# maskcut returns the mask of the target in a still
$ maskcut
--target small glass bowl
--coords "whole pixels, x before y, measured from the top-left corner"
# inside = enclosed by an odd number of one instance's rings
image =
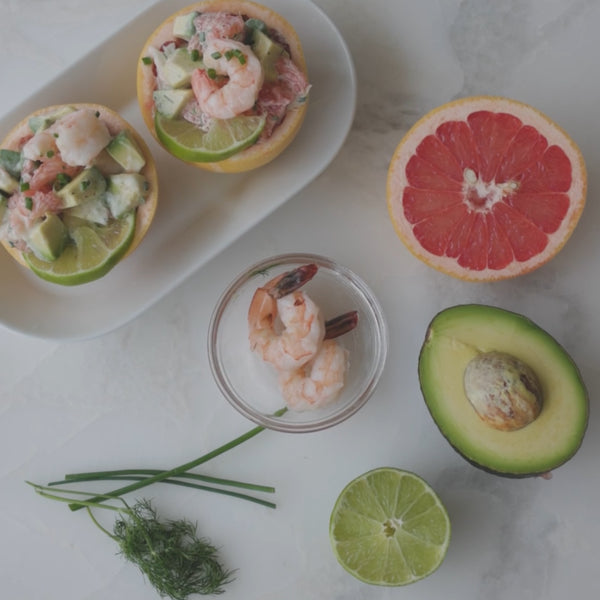
[[[269,429],[286,432],[309,432],[321,430],[342,422],[361,408],[373,393],[384,367],[388,343],[386,323],[379,303],[365,283],[351,271],[322,256],[298,253],[281,255],[266,259],[252,266],[237,277],[224,292],[212,314],[208,335],[208,350],[211,369],[218,386],[228,401],[242,414],[252,421]],[[274,413],[286,405],[277,384],[277,375],[273,366],[263,361],[249,346],[247,314],[254,291],[274,277],[289,270],[312,263],[319,267],[313,279],[301,287],[320,307],[326,320],[352,310],[358,310],[358,327],[336,339],[349,351],[349,366],[345,385],[338,399],[325,407],[306,411],[288,410],[278,417]]]

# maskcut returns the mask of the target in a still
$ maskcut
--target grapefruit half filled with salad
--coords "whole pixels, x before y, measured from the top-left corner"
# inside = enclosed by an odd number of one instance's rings
[[[150,36],[142,49],[137,69],[137,92],[140,109],[147,127],[161,145],[176,158],[208,170],[222,172],[240,172],[260,167],[278,156],[291,142],[299,130],[305,116],[310,85],[300,40],[290,23],[271,9],[247,0],[206,0],[181,9],[163,22]]]
[[[458,278],[473,281],[493,281],[517,276],[538,268],[557,254],[574,230],[585,204],[587,183],[585,164],[581,152],[571,138],[550,119],[531,106],[507,98],[480,96],[464,98],[444,105],[428,113],[409,130],[396,149],[389,166],[387,184],[387,201],[390,217],[398,235],[413,254],[434,268]]]
[[[0,145],[0,241],[14,259],[43,279],[61,285],[78,285],[101,278],[137,247],[146,233],[154,216],[158,195],[158,182],[154,161],[146,144],[132,126],[113,110],[98,104],[82,103],[50,106],[34,112],[17,124]]]

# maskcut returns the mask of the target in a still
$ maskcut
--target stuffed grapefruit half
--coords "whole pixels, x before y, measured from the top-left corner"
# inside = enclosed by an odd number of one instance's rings
[[[177,158],[201,168],[219,172],[242,172],[262,166],[277,157],[291,142],[298,132],[305,117],[309,88],[306,65],[300,41],[291,24],[269,8],[246,0],[204,0],[184,8],[167,18],[150,36],[142,49],[137,68],[137,92],[140,109],[149,131],[166,150]]]
[[[158,195],[157,174],[153,158],[145,142],[132,126],[117,113],[103,105],[88,103],[77,103],[51,106],[35,111],[16,125],[0,144],[0,241],[14,259],[43,279],[62,285],[75,285],[90,282],[104,276],[139,245],[154,217]]]
[[[389,167],[387,185],[387,200],[390,217],[398,235],[413,254],[434,268],[461,279],[475,281],[492,281],[516,276],[536,269],[556,255],[571,235],[581,215],[586,200],[586,170],[581,152],[567,134],[547,117],[528,105],[507,98],[480,96],[464,98],[444,105],[425,115],[405,135],[395,151]]]

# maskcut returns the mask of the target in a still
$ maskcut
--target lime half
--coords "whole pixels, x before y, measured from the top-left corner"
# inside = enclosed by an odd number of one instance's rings
[[[335,556],[343,567],[355,577],[366,583],[385,586],[401,586],[417,581],[431,574],[443,561],[449,544],[451,528],[447,512],[437,495],[425,481],[413,473],[393,468],[379,468],[368,472],[351,481],[342,491],[335,504],[330,519],[330,539]]]
[[[155,116],[155,128],[157,136],[166,149],[176,157],[188,162],[216,162],[227,158],[255,143],[265,126],[266,116],[240,116],[225,120],[214,120],[206,133],[194,125],[182,119],[169,119],[157,112]]]
[[[135,232],[135,213],[130,213],[106,226],[94,225],[88,222],[77,222],[69,228],[70,242],[56,261],[48,262],[41,260],[31,253],[24,254],[24,258],[28,265],[35,274],[44,279],[51,282],[64,285],[76,285],[86,283],[102,277],[111,270],[127,251],[133,240]]]

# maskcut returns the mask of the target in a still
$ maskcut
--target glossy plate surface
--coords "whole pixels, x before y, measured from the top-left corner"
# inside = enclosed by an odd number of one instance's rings
[[[151,7],[0,120],[0,140],[19,121],[38,108],[54,104],[74,102],[96,102],[114,109],[135,127],[148,143],[157,163],[160,190],[159,207],[149,233],[134,253],[101,280],[73,288],[64,288],[44,282],[19,265],[3,250],[0,255],[0,323],[11,329],[38,337],[61,340],[90,338],[110,331],[135,318],[276,208],[284,203],[321,173],[336,155],[345,140],[353,120],[356,101],[356,80],[352,60],[343,38],[327,16],[308,0],[266,0],[262,3],[280,13],[292,23],[302,41],[312,86],[310,103],[303,127],[288,149],[270,164],[251,172],[231,175],[209,173],[181,163],[170,156],[156,143],[143,124],[137,103],[135,85],[136,61],[144,41],[161,21],[191,2],[166,0]]]

